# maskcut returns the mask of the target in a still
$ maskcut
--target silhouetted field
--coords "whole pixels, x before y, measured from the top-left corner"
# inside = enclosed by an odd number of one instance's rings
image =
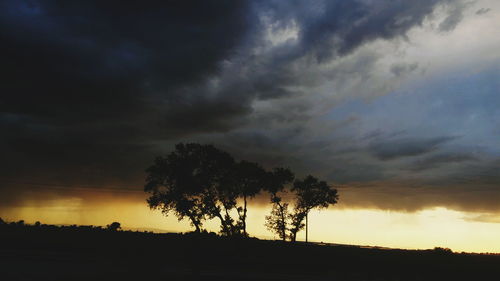
[[[114,231],[89,227],[24,226],[11,224],[0,226],[0,280],[222,280],[498,280],[500,272],[500,255],[458,254],[445,249],[425,250],[406,250],[365,248],[353,246],[334,246],[251,239],[232,239],[219,237],[214,234],[159,234],[125,231]]]

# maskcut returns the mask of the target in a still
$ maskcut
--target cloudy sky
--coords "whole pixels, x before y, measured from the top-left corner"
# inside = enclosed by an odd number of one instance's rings
[[[310,173],[327,180],[340,190],[341,208],[416,213],[434,208],[482,214],[467,219],[495,220],[500,208],[500,3],[494,0],[440,0],[272,1],[245,1],[155,2],[128,4],[111,1],[72,1],[63,3],[48,1],[1,1],[0,6],[1,69],[0,100],[0,156],[0,215],[18,218],[22,207],[75,200],[86,207],[101,200],[113,205],[113,195],[84,195],[101,191],[142,192],[144,170],[157,155],[168,153],[178,141],[210,143],[230,152],[237,158],[260,162],[267,167],[288,166],[300,176]],[[138,194],[123,200],[145,205]]]

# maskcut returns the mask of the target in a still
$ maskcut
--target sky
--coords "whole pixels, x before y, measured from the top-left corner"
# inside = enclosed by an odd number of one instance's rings
[[[177,142],[210,143],[238,158],[257,162],[268,168],[279,166],[289,167],[300,177],[311,174],[327,181],[339,190],[340,203],[325,211],[312,214],[310,238],[319,241],[410,248],[445,246],[460,250],[500,253],[500,182],[500,2],[493,0],[433,0],[411,1],[396,0],[314,1],[226,1],[122,3],[115,1],[64,1],[1,1],[0,6],[1,70],[0,97],[0,215],[2,219],[104,225],[115,219],[128,226],[187,231],[189,224],[147,209],[143,190],[145,171],[156,156],[169,153]],[[263,226],[268,209],[267,196],[254,199],[249,232],[261,237],[273,237]]]

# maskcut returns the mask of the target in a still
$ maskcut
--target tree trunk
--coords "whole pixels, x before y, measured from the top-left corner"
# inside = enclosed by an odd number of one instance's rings
[[[216,216],[220,219],[221,223],[222,231],[224,234],[228,235],[228,228],[226,223],[224,219],[220,213],[216,214]]]
[[[199,227],[199,223],[195,222],[197,223],[194,223],[195,227],[195,231],[198,233],[202,232],[201,231],[201,228]]]
[[[189,214],[191,215],[187,216],[189,217],[191,221],[195,228],[195,232],[199,233],[201,232],[200,223],[199,221],[195,219],[194,215]]]
[[[243,233],[244,237],[247,237],[246,226],[247,207],[247,198],[245,193],[244,198],[244,206],[242,222]]]
[[[231,218],[229,213],[228,208],[226,208],[225,204],[223,204],[226,216],[226,220],[225,221],[228,232],[228,235],[233,236],[235,232],[233,223],[232,223],[230,218]]]
[[[307,244],[308,240],[308,213],[307,211],[305,218],[305,228],[306,234],[305,238],[306,236],[305,240]]]
[[[278,204],[280,210],[281,220],[281,231],[280,229],[282,236],[282,240],[285,241],[286,241],[286,223],[284,211],[284,206],[282,206],[278,201],[277,205]]]

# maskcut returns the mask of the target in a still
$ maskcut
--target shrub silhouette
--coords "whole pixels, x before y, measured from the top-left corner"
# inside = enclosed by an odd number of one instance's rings
[[[436,247],[432,250],[435,252],[441,254],[452,254],[453,252],[450,248]]]
[[[114,231],[119,231],[117,230],[121,229],[121,224],[118,222],[112,222],[112,223],[106,226],[107,230]],[[95,227],[89,226],[91,227],[87,227],[91,229]]]

